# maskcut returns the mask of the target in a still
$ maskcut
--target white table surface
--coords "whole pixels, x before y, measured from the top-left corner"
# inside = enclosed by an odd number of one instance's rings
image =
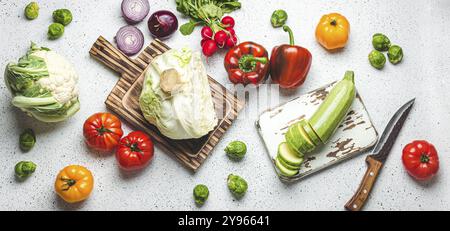
[[[271,165],[254,125],[254,118],[240,118],[226,134],[199,171],[194,174],[157,147],[152,164],[142,172],[132,175],[120,173],[114,155],[101,155],[87,149],[83,142],[81,127],[85,119],[93,113],[106,110],[104,101],[117,80],[117,75],[89,56],[88,50],[100,34],[111,41],[119,28],[126,24],[120,14],[120,0],[86,1],[38,1],[41,7],[39,19],[27,21],[22,14],[28,0],[0,0],[0,64],[2,68],[10,61],[16,60],[25,53],[31,41],[49,47],[66,56],[75,66],[79,74],[81,110],[67,122],[56,124],[43,124],[28,117],[10,104],[11,96],[4,84],[0,83],[0,123],[2,131],[0,135],[0,210],[341,210],[354,193],[366,169],[364,154],[307,178],[299,183],[286,185],[279,181]],[[250,40],[260,43],[270,50],[274,46],[288,41],[287,34],[270,26],[269,19],[272,11],[279,8],[287,9],[289,16],[288,23],[294,31],[297,43],[309,49],[313,55],[313,64],[306,83],[296,91],[282,96],[284,101],[340,78],[348,68],[356,72],[356,83],[376,127],[380,133],[396,109],[411,98],[416,97],[416,104],[388,159],[366,206],[367,210],[450,210],[450,143],[450,44],[450,1],[368,0],[364,1],[286,0],[242,0],[244,8],[231,14],[236,20],[236,29],[241,41]],[[428,183],[418,183],[408,176],[401,163],[402,146],[415,139],[425,139],[435,144],[440,156],[441,166],[438,176]],[[90,169],[95,177],[95,188],[89,200],[79,204],[69,205],[58,198],[53,190],[53,182],[58,171],[68,164],[81,164]],[[350,20],[352,32],[349,43],[343,51],[333,54],[327,53],[314,39],[314,29],[321,15],[335,11],[344,14]],[[379,71],[368,65],[367,56],[371,49],[371,35],[380,31],[388,35],[393,43],[401,45],[406,53],[403,62],[396,66],[387,63],[383,71]],[[64,7],[72,10],[75,17],[60,40],[47,41],[46,32],[53,10]],[[227,189],[226,178],[229,173],[236,173],[247,179],[249,186],[248,194],[240,201],[235,200]],[[228,142],[237,139],[248,142],[248,156],[239,163],[231,162],[222,151]],[[31,160],[38,164],[36,172],[24,182],[14,180],[14,165],[20,160]],[[223,52],[208,60],[207,69],[220,83],[229,84],[223,65]],[[21,130],[29,127],[36,131],[38,140],[31,152],[23,153],[18,146],[18,138]],[[173,47],[190,46],[199,50],[200,33],[198,28],[192,36],[184,37],[178,32],[165,43]],[[204,207],[198,209],[192,199],[192,189],[198,183],[209,185],[210,197]],[[151,12],[166,8],[176,13],[174,0],[150,0]],[[137,26],[144,32],[147,45],[151,41],[145,21]],[[186,22],[185,18],[179,17],[180,24]],[[125,125],[125,132],[132,129]]]

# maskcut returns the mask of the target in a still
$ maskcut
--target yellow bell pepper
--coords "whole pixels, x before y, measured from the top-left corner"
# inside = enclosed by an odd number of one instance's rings
[[[350,31],[350,25],[347,19],[342,15],[338,13],[330,13],[332,14],[323,15],[321,19],[316,28],[316,32],[315,33],[317,41],[325,48],[328,50],[333,50],[345,47],[347,43],[349,37]]]
[[[89,170],[82,166],[76,165],[70,165],[61,170],[57,176],[55,183],[55,190],[58,195],[64,200],[69,203],[74,203],[82,201],[88,198],[93,189],[94,183],[93,175]]]

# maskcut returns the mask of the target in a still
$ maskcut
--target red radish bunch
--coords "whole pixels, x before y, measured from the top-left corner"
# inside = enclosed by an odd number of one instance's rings
[[[231,16],[226,16],[222,18],[221,22],[212,22],[211,25],[205,26],[202,28],[201,33],[202,38],[201,43],[203,54],[208,57],[210,57],[217,52],[219,48],[223,48],[228,49],[234,47],[237,43],[237,37],[234,29],[235,21]]]

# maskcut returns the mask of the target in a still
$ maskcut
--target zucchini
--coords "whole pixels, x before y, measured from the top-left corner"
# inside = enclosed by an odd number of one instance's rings
[[[324,143],[320,140],[320,139],[307,120],[303,119],[304,120],[300,121],[301,123],[303,128],[311,139],[315,146],[318,146]]]
[[[286,163],[293,166],[300,166],[303,162],[303,158],[299,156],[299,154],[294,150],[285,142],[284,142],[280,144],[278,148],[278,157],[280,158]]]
[[[309,123],[305,120],[301,120],[301,121],[291,125],[288,130],[289,131],[285,134],[285,138],[287,142],[291,147],[291,148],[296,150],[301,153],[308,153],[315,149],[317,145],[320,142],[316,142],[311,139],[309,133],[303,128]]]
[[[301,156],[303,156],[303,153],[306,153],[306,151],[305,147],[301,145],[301,138],[298,138],[302,135],[300,135],[300,131],[297,129],[296,128],[296,124],[294,124],[289,127],[288,131],[285,135],[286,142],[288,143],[291,148],[299,153],[301,153]]]
[[[319,108],[310,119],[309,122],[315,132],[323,143],[327,143],[334,132],[345,117],[356,96],[356,89],[354,83],[354,71],[347,71],[343,79],[335,85]]]
[[[277,156],[278,159],[282,165],[288,169],[293,170],[300,170],[301,166],[299,165],[297,166],[291,165],[285,162],[281,157]]]
[[[301,143],[301,147],[303,147],[304,151],[304,153],[308,153],[315,149],[316,147],[315,143],[313,142],[303,127],[304,125],[304,119],[296,124],[296,128],[300,133],[301,136],[297,138],[299,139]]]
[[[318,146],[328,142],[331,137],[347,114],[356,96],[356,89],[354,83],[354,75],[353,71],[347,71],[343,79],[334,86],[318,109],[308,121],[304,119],[290,126],[285,135],[286,142],[281,143],[278,148],[278,154],[275,161],[277,167],[283,176],[291,177],[297,174],[303,161],[304,154],[311,152]]]
[[[297,170],[291,170],[282,165],[279,159],[280,158],[276,158],[275,160],[275,164],[276,166],[280,171],[281,175],[288,176],[286,177],[291,177],[297,175],[299,171]]]

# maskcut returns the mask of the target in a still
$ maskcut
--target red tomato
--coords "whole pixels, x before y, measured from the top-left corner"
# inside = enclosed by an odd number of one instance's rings
[[[118,145],[119,141],[123,134],[121,127],[121,122],[115,115],[108,113],[96,113],[88,118],[85,122],[83,126],[83,132],[85,139],[86,144],[90,147],[98,151],[105,152],[110,152]]]
[[[121,168],[125,170],[138,170],[144,168],[152,159],[154,155],[154,146],[152,141],[148,135],[143,132],[139,131],[134,131],[129,134],[125,137],[121,139],[118,147],[116,153],[116,158],[118,161]]]
[[[402,158],[403,164],[408,173],[413,177],[418,180],[427,180],[432,178],[437,172],[439,168],[439,160],[437,152],[433,144],[426,142],[428,141],[418,140],[408,144],[404,147],[403,152]]]

